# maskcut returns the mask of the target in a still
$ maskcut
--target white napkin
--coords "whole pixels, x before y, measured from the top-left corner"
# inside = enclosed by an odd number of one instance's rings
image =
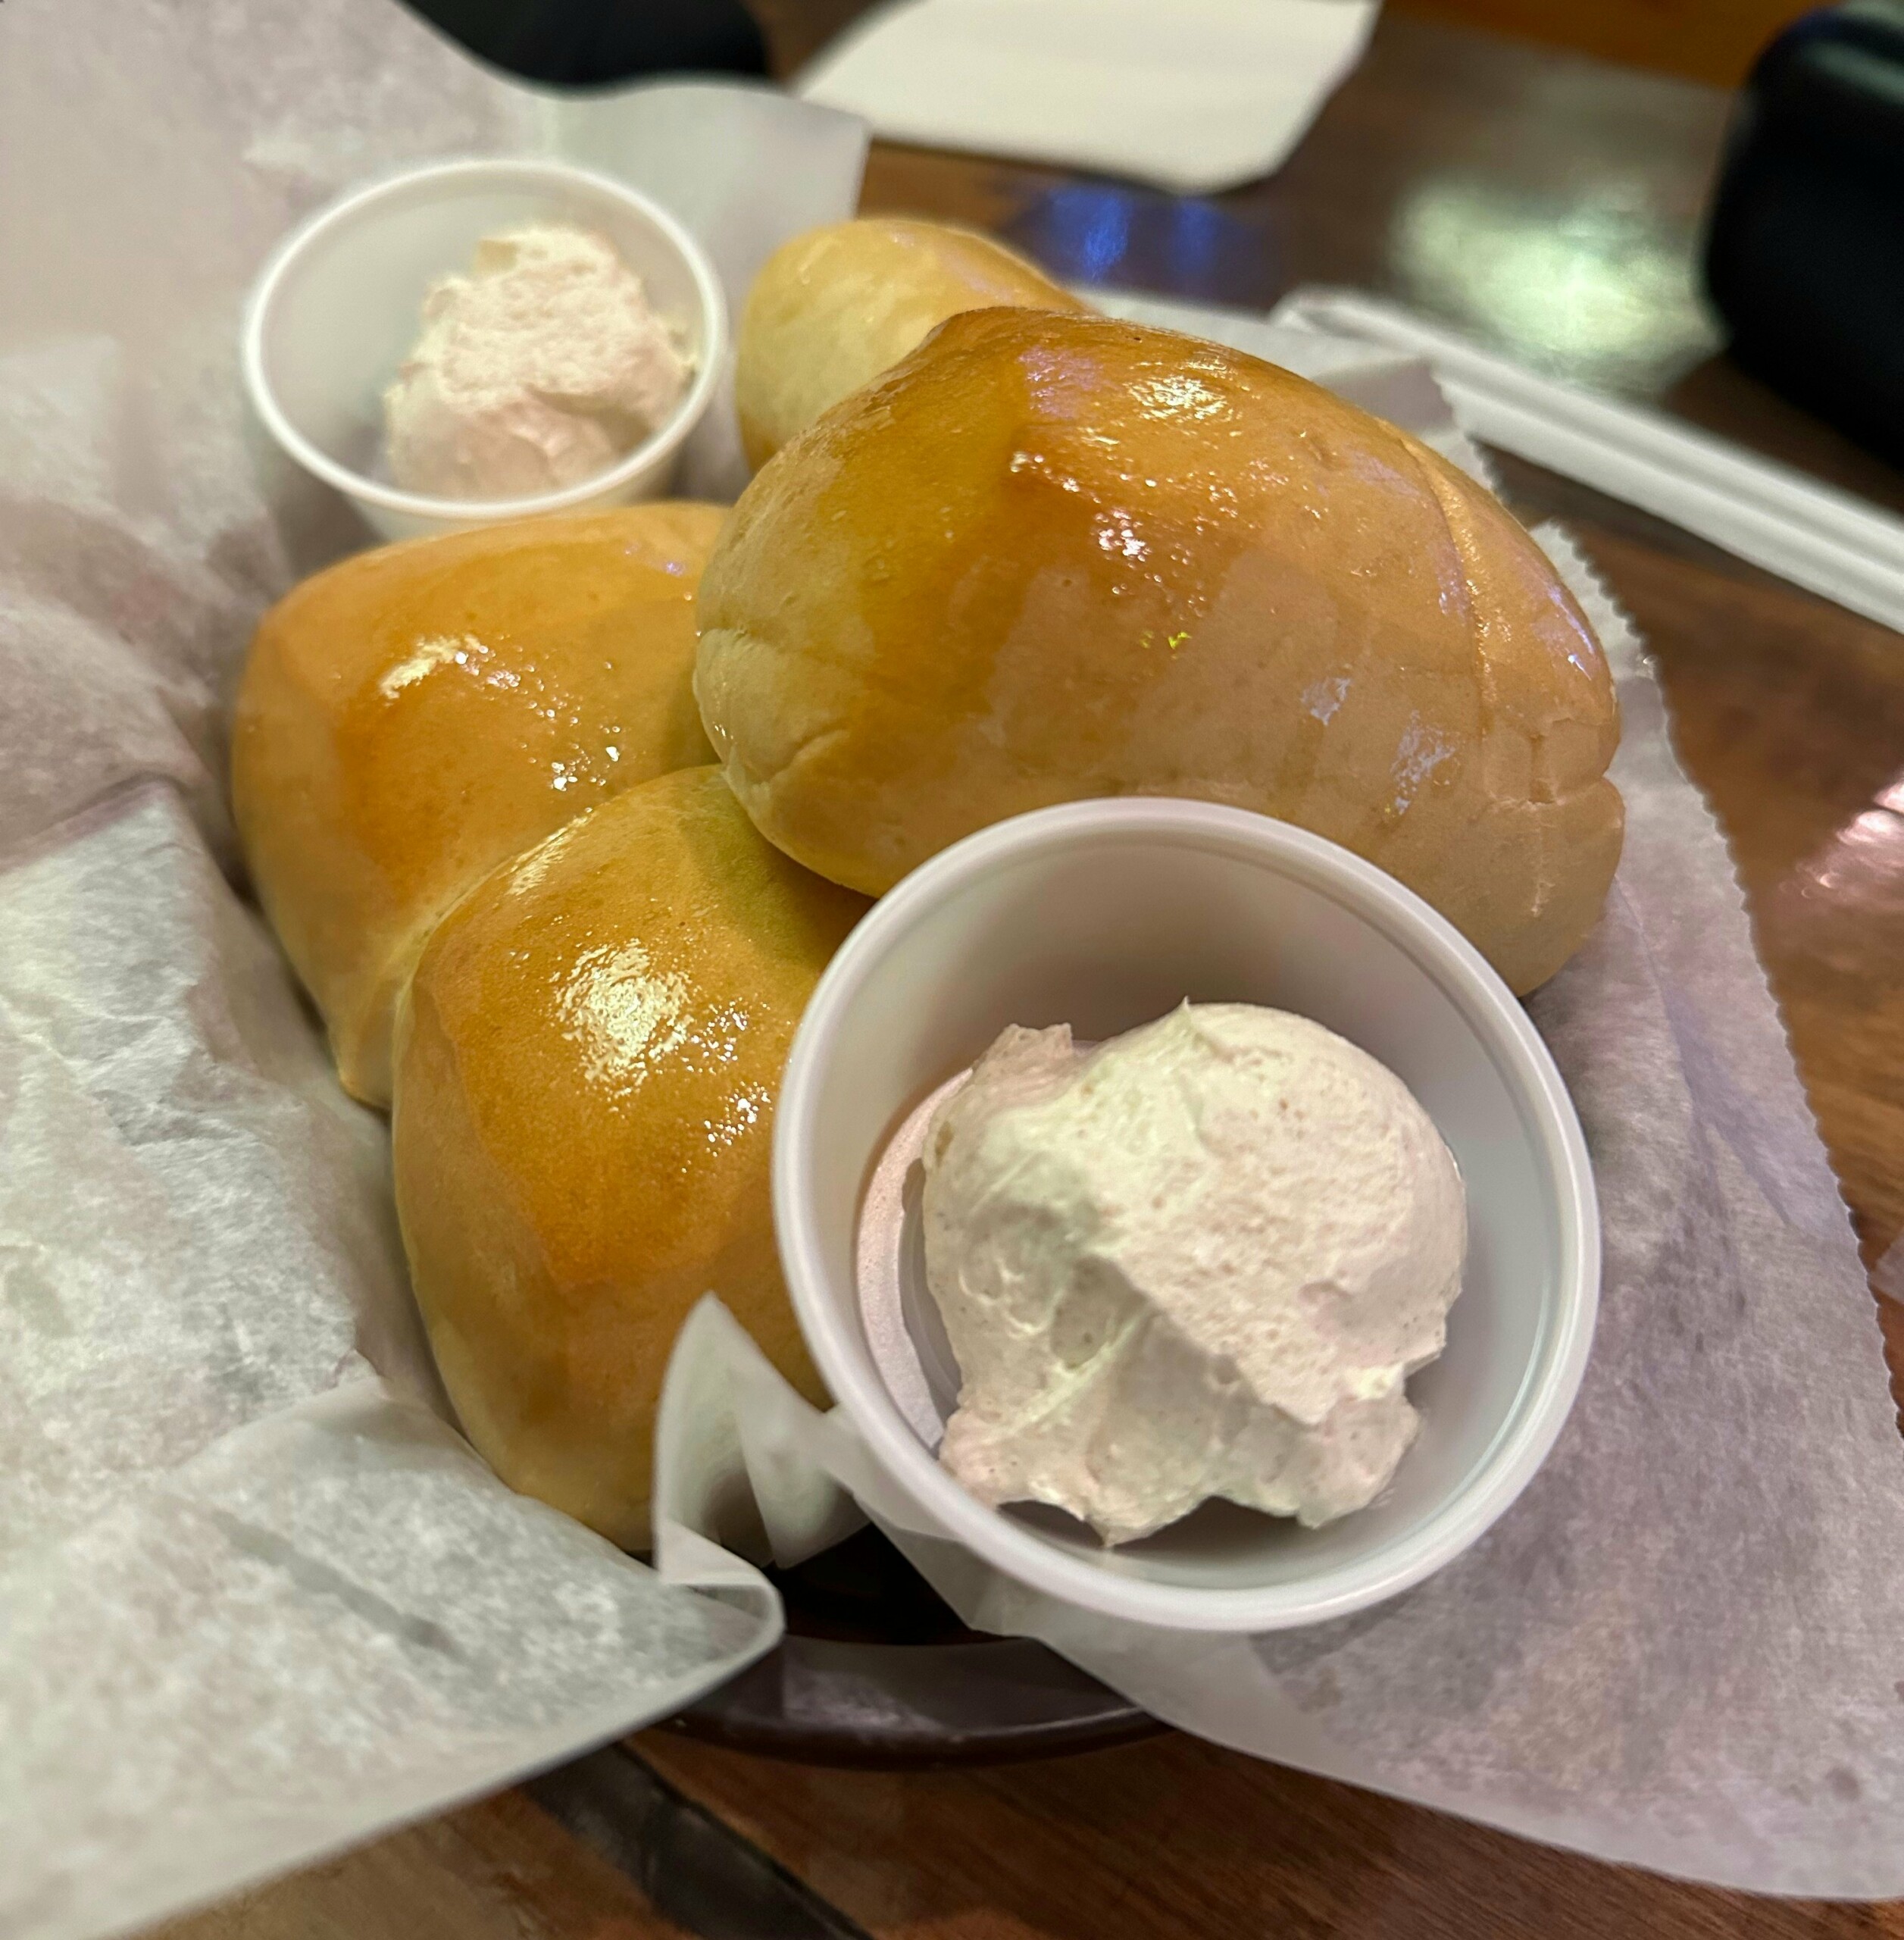
[[[1904,1464],[1875,1317],[1843,1207],[1798,1081],[1720,831],[1673,754],[1663,699],[1640,643],[1562,531],[1537,534],[1595,621],[1615,668],[1625,722],[1613,774],[1627,802],[1627,842],[1605,917],[1579,956],[1528,1003],[1577,1106],[1596,1169],[1605,1254],[1599,1335],[1577,1404],[1546,1466],[1477,1546],[1412,1591],[1344,1620],[1262,1637],[1192,1637],[1080,1613],[980,1564],[896,1491],[841,1414],[816,1415],[711,1303],[689,1319],[670,1372],[697,1394],[695,1489],[671,1478],[658,1512],[716,1535],[701,1505],[731,1503],[750,1476],[777,1557],[795,1562],[838,1529],[849,1494],[869,1511],[965,1619],[982,1629],[1036,1636],[1162,1719],[1218,1742],[1600,1857],[1739,1888],[1829,1898],[1887,1898],[1904,1892]],[[1147,298],[1116,297],[1117,313],[1217,338],[1308,374],[1484,472],[1422,364],[1358,343]]]
[[[878,135],[902,142],[999,155],[1134,177],[1180,193],[1215,193],[1274,171],[1302,139],[1325,100],[1361,59],[1380,0],[894,0],[821,53],[796,83],[806,99],[863,116]]]

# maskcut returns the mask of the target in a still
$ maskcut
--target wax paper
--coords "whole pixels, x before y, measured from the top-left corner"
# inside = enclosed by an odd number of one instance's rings
[[[496,1481],[450,1425],[410,1298],[393,1214],[384,1123],[345,1099],[277,950],[245,901],[224,793],[225,704],[252,624],[270,598],[369,536],[344,502],[283,462],[248,420],[236,356],[242,295],[280,233],[336,192],[412,161],[466,152],[555,151],[620,174],[659,196],[704,236],[736,300],[768,249],[855,203],[865,136],[855,123],[760,88],[689,81],[564,104],[490,76],[389,2],[11,0],[0,8],[0,1936],[73,1938],[139,1926],[671,1713],[773,1644],[778,1600],[710,1548],[659,1575]],[[732,489],[736,445],[730,413],[695,441],[693,485]]]
[[[1618,681],[1624,734],[1612,771],[1627,804],[1627,845],[1604,919],[1579,956],[1528,1005],[1573,1094],[1596,1169],[1605,1255],[1599,1331],[1580,1397],[1552,1457],[1517,1504],[1470,1553],[1410,1592],[1345,1620],[1260,1637],[1213,1638],[1152,1630],[1072,1610],[994,1572],[921,1521],[840,1417],[816,1416],[711,1304],[690,1319],[671,1376],[697,1389],[699,1473],[661,1509],[746,1547],[751,1532],[733,1506],[752,1475],[773,1553],[792,1562],[828,1540],[849,1497],[874,1516],[966,1619],[982,1629],[1039,1637],[1163,1719],[1216,1741],[1607,1858],[1735,1887],[1809,1896],[1890,1898],[1904,1890],[1904,1462],[1871,1294],[1762,968],[1721,833],[1674,758],[1663,699],[1640,641],[1563,531],[1537,534],[1594,620]],[[1103,299],[1119,313],[1219,338],[1314,375],[1485,474],[1422,364],[1242,316],[1123,297]]]

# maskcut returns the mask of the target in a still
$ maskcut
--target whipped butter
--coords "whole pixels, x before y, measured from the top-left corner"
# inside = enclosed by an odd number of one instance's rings
[[[421,335],[384,397],[389,465],[393,482],[407,490],[467,500],[527,497],[581,482],[611,467],[659,427],[684,393],[689,365],[666,324],[649,305],[640,280],[602,236],[568,224],[539,223],[492,236],[478,244],[470,274],[440,279],[425,299]]]
[[[1193,1005],[1081,1053],[1067,1028],[1006,1030],[933,1117],[925,1141],[923,1216],[927,1280],[959,1365],[962,1386],[940,1450],[944,1466],[983,1501],[1050,1503],[1085,1520],[1111,1544],[1148,1535],[1215,1496],[1318,1525],[1368,1504],[1391,1476],[1418,1428],[1404,1381],[1441,1350],[1466,1251],[1465,1197],[1453,1157],[1402,1081],[1371,1056],[1309,1019],[1245,1004]]]

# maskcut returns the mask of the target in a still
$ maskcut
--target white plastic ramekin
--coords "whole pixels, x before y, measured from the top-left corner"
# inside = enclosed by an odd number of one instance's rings
[[[600,508],[664,496],[672,484],[684,443],[713,402],[727,346],[727,308],[718,274],[702,247],[672,216],[642,194],[605,176],[552,160],[474,159],[439,163],[358,188],[315,214],[279,245],[255,285],[246,308],[241,343],[244,378],[255,408],[275,441],[302,467],[349,497],[380,537],[392,540],[458,530],[539,513]],[[560,491],[514,499],[466,501],[407,493],[376,474],[383,434],[382,393],[418,335],[425,293],[440,276],[467,269],[477,242],[502,229],[548,220],[572,222],[605,234],[643,283],[655,307],[677,330],[694,366],[689,387],[665,423],[611,468]]]
[[[936,857],[881,900],[849,937],[821,980],[794,1040],[777,1109],[773,1194],[781,1255],[796,1310],[820,1372],[868,1447],[921,1519],[1019,1581],[1097,1613],[1184,1629],[1248,1634],[1337,1617],[1395,1594],[1453,1560],[1510,1507],[1550,1450],[1578,1389],[1593,1335],[1601,1261],[1596,1196],[1584,1137],[1561,1077],[1519,1003],[1474,947],[1421,900],[1379,870],[1326,840],[1265,817],[1197,802],[1127,798],[1044,809],[985,830]],[[880,1376],[855,1285],[856,1231],[868,1182],[886,1145],[920,1100],[980,1055],[1002,1027],[1069,1022],[1080,1038],[1100,1040],[1158,1015],[1183,1000],[1252,1001],[1311,1016],[1359,1044],[1399,1073],[1433,1117],[1460,1164],[1469,1198],[1471,1256],[1443,1357],[1410,1381],[1424,1426],[1391,1485],[1371,1507],[1315,1532],[1227,1506],[1211,1507],[1142,1544],[1112,1551],[1053,1516],[983,1507],[946,1473]]]

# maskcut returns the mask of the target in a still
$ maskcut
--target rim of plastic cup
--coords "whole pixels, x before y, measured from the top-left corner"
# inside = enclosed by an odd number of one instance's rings
[[[241,358],[244,380],[253,405],[276,442],[306,471],[353,498],[417,518],[465,524],[527,516],[592,501],[677,448],[700,421],[712,399],[725,357],[727,322],[724,293],[710,257],[679,220],[647,195],[607,175],[567,163],[540,158],[465,158],[407,168],[358,186],[323,207],[280,239],[247,298],[241,330]],[[486,176],[558,186],[581,186],[607,194],[649,219],[678,252],[691,272],[703,319],[704,343],[693,380],[667,421],[613,466],[557,491],[506,499],[461,499],[409,492],[367,476],[333,458],[302,433],[280,408],[266,374],[264,346],[266,322],[289,270],[312,246],[376,203],[426,182],[470,180]]]
[[[1205,803],[1149,797],[1089,801],[1031,812],[971,835],[921,866],[880,900],[850,934],[820,980],[798,1028],[783,1078],[773,1149],[773,1206],[780,1255],[796,1313],[823,1378],[881,1468],[945,1530],[1006,1575],[1076,1607],[1158,1627],[1241,1634],[1310,1624],[1366,1608],[1419,1582],[1469,1548],[1516,1500],[1550,1451],[1575,1399],[1591,1349],[1602,1263],[1596,1194],[1585,1141],[1564,1081],[1519,1003],[1474,946],[1424,900],[1380,869],[1323,837],[1250,812]],[[916,1437],[828,1294],[814,1204],[814,1119],[835,1037],[876,964],[950,896],[1008,861],[1095,841],[1161,834],[1205,849],[1262,859],[1374,923],[1440,985],[1472,1026],[1522,1108],[1559,1209],[1561,1263],[1559,1289],[1505,1425],[1458,1485],[1421,1524],[1374,1557],[1327,1568],[1296,1582],[1236,1589],[1163,1583],[1084,1560],[970,1495]]]

